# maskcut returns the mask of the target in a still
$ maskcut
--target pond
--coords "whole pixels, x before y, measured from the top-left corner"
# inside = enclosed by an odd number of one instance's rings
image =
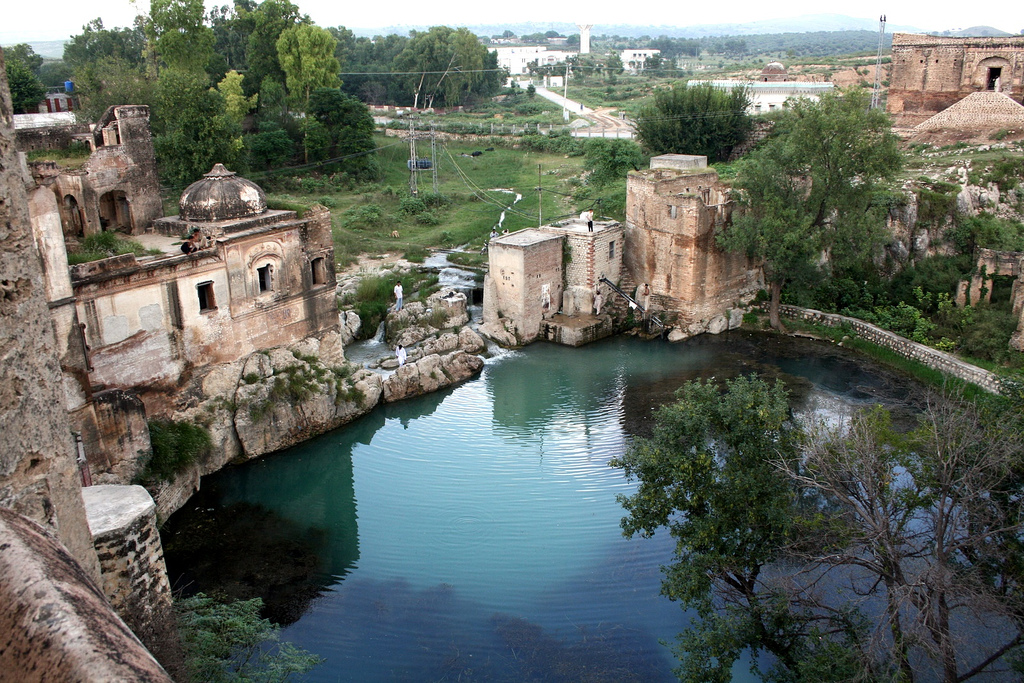
[[[619,337],[576,349],[541,343],[491,358],[480,377],[447,391],[382,407],[353,424],[287,451],[204,478],[202,491],[170,519],[163,536],[174,588],[241,597],[263,596],[269,617],[286,625],[282,637],[326,658],[308,679],[318,681],[579,681],[671,681],[674,661],[666,645],[689,621],[686,612],[660,595],[661,565],[670,559],[673,544],[665,532],[650,539],[624,539],[618,526],[623,512],[615,497],[634,489],[607,461],[623,452],[631,436],[650,433],[652,408],[668,401],[685,380],[754,372],[785,380],[797,410],[831,415],[875,402],[894,408],[901,419],[913,419],[921,388],[833,344],[751,333],[730,333],[672,345]]]

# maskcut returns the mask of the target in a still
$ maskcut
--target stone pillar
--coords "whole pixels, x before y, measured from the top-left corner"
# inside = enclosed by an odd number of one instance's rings
[[[86,520],[76,456],[65,401],[56,343],[47,303],[42,264],[32,233],[26,191],[27,180],[14,145],[13,110],[0,51],[0,508],[9,508],[52,529],[90,576],[99,580],[99,569]]]
[[[89,525],[102,572],[101,587],[116,612],[152,652],[163,662],[174,662],[178,648],[170,590],[157,523],[155,502],[142,486],[101,485],[84,488],[83,492]]]

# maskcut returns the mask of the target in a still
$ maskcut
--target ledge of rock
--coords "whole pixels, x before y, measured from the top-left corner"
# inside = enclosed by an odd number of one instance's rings
[[[383,382],[383,401],[393,402],[435,391],[461,382],[474,376],[482,370],[485,361],[478,356],[461,350],[445,355],[428,355],[415,362],[400,367]]]

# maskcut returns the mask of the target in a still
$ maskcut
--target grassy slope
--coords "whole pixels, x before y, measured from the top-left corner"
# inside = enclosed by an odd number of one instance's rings
[[[378,137],[379,160],[385,175],[380,183],[351,192],[303,194],[272,194],[271,199],[308,204],[327,199],[333,203],[332,211],[337,261],[344,263],[360,253],[399,252],[416,247],[449,247],[468,244],[470,249],[479,249],[500,216],[502,206],[510,203],[513,195],[486,191],[495,188],[513,189],[524,196],[515,209],[527,216],[509,212],[503,226],[511,231],[537,225],[537,167],[541,167],[543,188],[568,193],[565,180],[580,174],[582,159],[560,155],[518,151],[500,147],[488,152],[489,143],[437,142],[439,192],[454,200],[449,206],[434,211],[441,221],[436,225],[425,225],[400,210],[401,199],[409,194],[408,145],[393,138]],[[547,191],[544,195],[543,216],[545,224],[575,212],[559,195]],[[356,210],[372,203],[382,209],[383,219],[374,225],[353,221]],[[418,185],[421,198],[432,193],[432,173],[421,170]],[[417,150],[420,157],[429,156],[430,141],[418,141]],[[483,151],[479,157],[460,156],[474,151]],[[399,238],[389,236],[397,229]]]

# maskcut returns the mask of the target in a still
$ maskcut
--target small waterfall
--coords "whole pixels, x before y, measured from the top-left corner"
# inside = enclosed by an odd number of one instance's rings
[[[386,325],[385,321],[382,320],[378,327],[374,337],[373,336],[373,341],[380,343],[385,342]]]
[[[487,191],[494,192],[501,192],[515,195],[515,198],[511,205],[501,212],[498,223],[495,227],[495,229],[500,231],[504,220],[506,216],[506,211],[511,208],[523,198],[522,194],[516,192],[515,190],[502,188],[493,188]]]

